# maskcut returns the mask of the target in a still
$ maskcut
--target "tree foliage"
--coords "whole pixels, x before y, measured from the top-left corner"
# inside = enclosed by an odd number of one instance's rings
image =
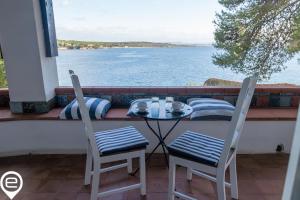
[[[238,73],[242,73],[247,75],[251,75],[255,73],[259,74],[260,80],[265,79],[269,79],[272,74],[280,71],[285,68],[285,63],[295,55],[300,49],[300,0],[219,0],[219,3],[225,7],[221,12],[217,14],[217,18],[215,22],[216,27],[215,36],[215,46],[219,51],[213,57],[213,62],[217,65],[230,69]]]
[[[5,87],[7,87],[7,83],[5,70],[4,65],[3,59],[0,59],[0,88]]]

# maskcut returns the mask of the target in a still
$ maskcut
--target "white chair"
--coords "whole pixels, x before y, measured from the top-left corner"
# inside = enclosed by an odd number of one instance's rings
[[[217,195],[219,200],[226,200],[225,186],[231,187],[231,194],[232,198],[238,199],[238,191],[236,165],[236,155],[238,143],[240,137],[255,88],[257,80],[255,77],[251,77],[244,80],[239,95],[235,110],[232,118],[230,122],[229,130],[225,139],[225,140],[212,137],[202,134],[189,131],[186,132],[173,141],[168,147],[170,155],[169,166],[169,187],[168,196],[169,200],[174,200],[175,196],[185,199],[190,199],[188,200],[196,199],[175,190],[175,185],[176,165],[182,166],[187,168],[187,179],[192,181],[192,175],[194,174],[212,181],[216,182],[217,186]],[[230,183],[225,182],[225,172],[229,165],[230,172]]]
[[[141,195],[146,195],[146,186],[145,163],[145,149],[148,144],[148,142],[133,126],[99,132],[94,132],[87,107],[84,100],[83,94],[78,77],[71,69],[70,74],[75,93],[79,106],[88,142],[87,153],[85,177],[84,185],[89,185],[92,177],[92,183],[91,200],[95,200],[98,198],[117,193],[135,189],[140,189]],[[140,170],[140,183],[99,193],[100,178],[100,174],[106,172],[125,167],[128,169],[128,173],[132,172],[132,158],[139,158]],[[126,163],[115,165],[111,167],[103,168],[100,166],[105,163],[121,160],[126,160]]]
[[[300,143],[299,144],[300,138],[300,103],[298,109],[298,114],[295,127],[293,139],[292,146],[289,158],[288,168],[285,180],[284,190],[282,196],[281,200],[296,200],[300,199],[300,194],[299,190],[300,182]]]

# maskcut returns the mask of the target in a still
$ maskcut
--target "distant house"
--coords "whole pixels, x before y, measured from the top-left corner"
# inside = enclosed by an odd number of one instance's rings
[[[94,45],[90,44],[88,44],[87,49],[93,49],[94,47]]]

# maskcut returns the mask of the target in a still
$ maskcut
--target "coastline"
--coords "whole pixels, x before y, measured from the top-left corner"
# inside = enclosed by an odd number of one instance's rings
[[[58,47],[58,50],[91,50],[108,49],[145,49],[162,48],[170,48],[168,49],[177,48],[192,48],[207,47],[211,47],[213,46],[208,46],[208,45],[206,46],[184,46],[168,47],[140,47],[138,46],[134,47],[136,46],[128,47],[108,47],[92,48],[70,48]]]
[[[87,41],[67,40],[57,40],[59,50],[79,49],[81,50],[92,49],[96,49],[117,48],[178,48],[182,47],[183,48],[187,47],[191,48],[192,47],[210,46],[212,45],[206,44],[182,44],[170,43],[150,42],[138,41],[130,42],[132,41],[120,42],[111,42],[91,41]]]

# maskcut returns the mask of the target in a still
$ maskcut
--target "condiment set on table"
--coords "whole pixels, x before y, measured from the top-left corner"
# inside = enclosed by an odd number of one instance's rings
[[[173,97],[166,97],[165,102],[165,106],[166,112],[177,113],[182,113],[184,108],[185,104],[182,103],[177,101],[176,100],[175,102]],[[148,113],[149,111],[149,101],[139,101],[136,106],[137,108],[137,112],[140,113]],[[152,108],[152,104],[158,103],[159,102],[159,98],[157,97],[152,97],[151,102],[151,106]],[[159,107],[158,108],[159,110]]]

